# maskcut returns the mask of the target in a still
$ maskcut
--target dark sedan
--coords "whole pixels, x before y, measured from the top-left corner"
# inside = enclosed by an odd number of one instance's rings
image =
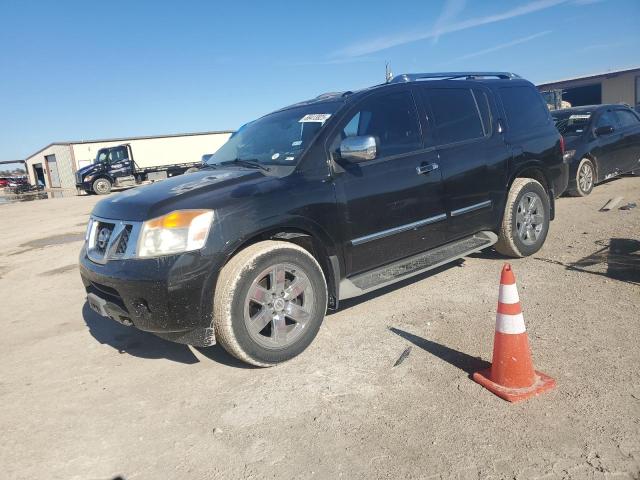
[[[568,193],[574,196],[586,196],[591,192],[595,184],[622,174],[640,170],[640,115],[626,105],[595,105],[571,108],[551,112],[558,129],[565,139],[566,150],[564,156],[566,162],[570,165]]]

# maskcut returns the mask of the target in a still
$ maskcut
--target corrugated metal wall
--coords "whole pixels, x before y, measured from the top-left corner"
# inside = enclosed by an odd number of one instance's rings
[[[53,145],[26,159],[26,161],[29,178],[32,184],[36,183],[33,167],[34,164],[41,163],[44,169],[46,187],[50,189],[49,178],[49,169],[45,157],[49,155],[55,155],[60,180],[61,188],[66,188],[75,189],[75,173],[73,163],[72,151],[70,145]]]

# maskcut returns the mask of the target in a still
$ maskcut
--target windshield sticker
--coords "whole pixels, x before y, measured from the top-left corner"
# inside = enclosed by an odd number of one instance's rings
[[[574,114],[576,115],[571,115],[569,118],[569,120],[587,120],[589,119],[591,115],[589,114]]]
[[[331,114],[307,114],[298,121],[301,123],[311,122],[315,122],[324,123],[329,117],[330,119]]]
[[[300,146],[302,143],[302,141],[300,140],[296,141],[295,141],[290,145],[295,146]]]
[[[293,156],[288,156],[283,160],[288,161],[293,161],[295,157]]]
[[[274,153],[276,154],[273,154],[271,158],[272,160],[276,160],[278,159],[280,155],[279,153]]]

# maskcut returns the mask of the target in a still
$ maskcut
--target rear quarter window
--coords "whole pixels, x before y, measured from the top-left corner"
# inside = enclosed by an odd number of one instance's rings
[[[499,89],[505,111],[507,123],[512,132],[517,133],[525,133],[531,131],[532,128],[543,126],[549,124],[549,112],[540,95],[535,89],[525,86],[517,86],[513,87],[502,87]]]

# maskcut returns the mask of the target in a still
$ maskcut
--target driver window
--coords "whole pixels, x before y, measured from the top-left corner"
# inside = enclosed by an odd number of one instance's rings
[[[410,152],[422,148],[422,144],[416,109],[411,93],[407,91],[401,91],[383,95],[376,95],[367,99],[361,104],[359,109],[348,121],[342,130],[339,140],[352,136],[373,136],[376,140],[378,152],[377,158]]]
[[[612,111],[606,111],[600,116],[597,122],[596,128],[607,126],[616,127],[617,125],[617,120]]]

